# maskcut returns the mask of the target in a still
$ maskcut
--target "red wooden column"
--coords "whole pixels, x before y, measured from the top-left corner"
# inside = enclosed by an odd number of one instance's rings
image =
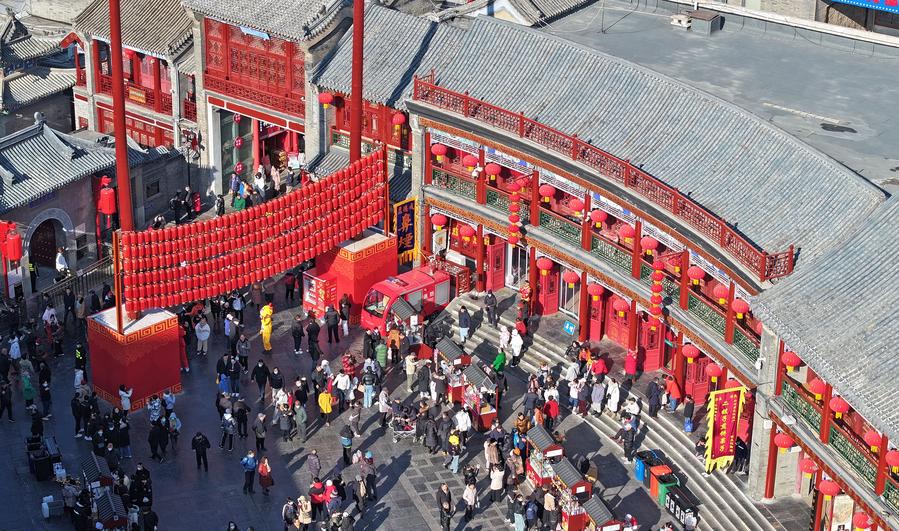
[[[830,405],[830,401],[832,397],[832,386],[828,383],[826,386],[823,396],[822,421],[820,427],[820,439],[824,444],[828,444],[829,441],[830,429],[832,421],[832,417]]]
[[[884,491],[889,467],[886,461],[886,455],[889,449],[889,442],[888,437],[884,434],[882,434],[881,445],[880,443],[879,452],[877,474],[875,481],[875,494],[882,495]]]
[[[682,352],[683,344],[683,333],[679,331],[677,339],[677,344],[672,365],[672,371],[675,382],[684,394],[685,390],[685,359]]]
[[[539,289],[538,274],[538,270],[536,264],[536,248],[530,245],[529,249],[528,281],[532,289],[530,308],[532,315],[534,311]]]
[[[774,396],[781,396],[785,373],[785,366],[782,360],[785,348],[783,341],[779,341],[777,365],[778,364],[775,382]]]
[[[778,449],[775,444],[775,437],[778,431],[775,424],[770,431],[768,449],[768,456],[764,492],[763,499],[772,499],[774,496],[774,491],[776,476]]]
[[[261,157],[260,156],[260,145],[259,124],[259,120],[255,118],[251,118],[252,136],[253,162],[253,167],[251,168],[250,175],[254,175],[260,164]]]
[[[425,157],[424,166],[424,174],[423,181],[424,185],[430,185],[432,182],[432,159],[430,150],[431,146],[431,136],[429,131],[426,131],[424,135],[424,144],[422,151]]]
[[[823,514],[823,506],[824,496],[818,492],[815,497],[816,499],[814,517],[814,523],[812,529],[821,529],[821,521]],[[823,476],[820,468],[814,477],[814,485],[817,485],[821,480]]]
[[[481,171],[478,175],[476,182],[476,203],[484,205],[486,201],[487,176],[485,171]],[[479,149],[478,155],[479,167],[484,168],[485,160],[484,149]]]
[[[632,269],[631,274],[634,279],[639,279],[641,274],[641,266],[642,260],[641,255],[642,251],[640,242],[642,229],[642,221],[636,220],[634,227],[635,231],[633,244],[632,245]]]
[[[587,290],[587,273],[585,271],[581,273],[580,288],[579,311],[579,341],[583,342],[588,338],[590,325],[590,296]]]
[[[154,109],[157,112],[161,112],[162,108],[161,79],[161,70],[160,59],[153,57],[151,57],[153,72]]]
[[[540,210],[539,179],[539,172],[536,170],[532,173],[530,191],[531,193],[529,219],[529,224],[533,226],[539,226],[540,222],[539,216]]]
[[[589,192],[585,193],[584,201],[584,207],[581,226],[582,236],[581,243],[582,249],[588,252],[591,250],[592,244],[592,222],[588,214],[591,210],[591,195]]]
[[[423,210],[424,221],[423,230],[423,234],[421,244],[421,249],[426,253],[431,253],[432,251],[431,245],[433,232],[433,226],[430,220],[430,206],[425,203]]]
[[[477,230],[476,269],[476,290],[482,293],[485,289],[485,276],[484,272],[485,250],[483,225],[479,224],[478,223]]]
[[[631,307],[629,311],[628,322],[628,349],[634,351],[637,347],[637,343],[640,321],[638,317],[636,300],[631,301]]]
[[[688,279],[687,271],[689,267],[689,251],[686,249],[681,253],[680,276],[679,304],[682,309],[687,310],[688,308],[688,298],[691,287],[689,277]]]
[[[97,92],[101,92],[100,87],[101,64],[100,47],[101,42],[95,39],[94,39],[91,44],[92,69]]]
[[[110,53],[112,80],[113,120],[115,143],[116,167],[116,183],[120,228],[125,231],[134,231],[131,184],[129,168],[125,111],[125,99],[121,33],[121,20],[119,0],[109,0],[110,24]],[[118,312],[120,319],[122,312],[120,306]],[[121,301],[121,297],[117,297],[115,301]],[[119,330],[123,329],[120,324]]]
[[[729,287],[729,292],[727,300],[725,330],[724,339],[727,344],[732,344],[733,342],[735,323],[735,313],[732,308],[732,303],[735,297],[735,285],[733,281],[731,281]]]

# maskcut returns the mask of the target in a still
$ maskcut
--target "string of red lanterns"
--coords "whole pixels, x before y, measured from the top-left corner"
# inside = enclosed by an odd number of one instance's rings
[[[662,305],[663,301],[662,293],[664,288],[662,284],[664,277],[662,271],[664,268],[664,263],[660,260],[655,260],[652,265],[653,269],[651,276],[651,287],[652,295],[650,301],[650,327],[652,331],[655,331],[660,323],[663,315]]]
[[[508,184],[509,196],[509,216],[510,228],[515,225],[519,230],[515,231],[509,230],[508,241],[511,245],[518,245],[521,235],[521,218],[519,213],[521,209],[520,198],[521,185],[514,181]],[[497,164],[491,163],[486,165],[485,171],[490,175],[492,181],[500,173],[501,167]]]

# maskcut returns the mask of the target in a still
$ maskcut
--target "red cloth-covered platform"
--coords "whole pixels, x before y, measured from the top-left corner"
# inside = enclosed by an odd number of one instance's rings
[[[171,312],[160,310],[146,312],[141,318],[124,326],[123,334],[118,334],[116,324],[116,308],[111,308],[87,318],[87,337],[90,356],[91,380],[95,391],[99,397],[115,405],[121,406],[118,391],[121,384],[134,390],[131,400],[133,411],[143,407],[151,396],[169,389],[176,393],[181,391],[179,348],[179,329],[176,316]]]

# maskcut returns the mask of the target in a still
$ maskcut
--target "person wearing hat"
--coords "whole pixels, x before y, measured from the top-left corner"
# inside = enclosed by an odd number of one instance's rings
[[[312,504],[307,496],[303,495],[298,498],[296,506],[297,517],[293,524],[295,529],[302,529],[303,531],[307,530],[312,522]]]
[[[222,419],[221,427],[222,429],[222,438],[219,447],[223,450],[226,440],[228,443],[228,451],[233,451],[233,442],[236,429],[236,424],[232,415],[231,409],[226,409]]]
[[[366,451],[363,458],[360,461],[360,470],[366,485],[366,490],[368,499],[373,501],[377,499],[376,490],[376,469],[374,463],[372,451]]]

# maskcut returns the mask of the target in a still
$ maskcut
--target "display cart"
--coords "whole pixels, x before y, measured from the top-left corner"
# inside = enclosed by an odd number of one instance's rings
[[[534,487],[548,487],[552,482],[553,476],[552,463],[564,457],[564,450],[561,444],[556,442],[543,426],[538,425],[531,428],[527,433],[527,442],[529,446],[528,458],[526,462],[526,477]]]
[[[454,368],[447,376],[447,393],[449,404],[463,403],[464,392],[468,385],[461,368]]]
[[[108,491],[94,498],[97,514],[97,521],[103,525],[103,529],[124,529],[128,524],[128,512],[125,508],[121,497]]]
[[[492,398],[486,400],[484,394],[494,396],[496,389],[495,383],[478,365],[471,365],[462,372],[466,382],[466,386],[463,392],[462,401],[474,415],[474,426],[480,431],[488,431],[497,414]]]
[[[114,485],[114,479],[108,467],[106,459],[99,459],[92,453],[82,459],[81,464],[83,485],[88,488],[93,496],[98,496]]]
[[[316,268],[312,268],[303,273],[303,309],[307,312],[313,311],[317,319],[322,319],[328,306],[338,308],[337,287],[337,277],[335,273],[331,272],[319,273]]]
[[[471,356],[465,353],[462,348],[448,337],[444,337],[436,344],[436,350],[449,366],[453,367],[466,368],[471,364]]]
[[[563,531],[581,531],[585,529],[587,524],[587,514],[583,505],[592,494],[592,484],[585,480],[573,465],[566,457],[559,461],[550,465],[553,472],[553,483],[558,489],[560,493],[559,499],[561,511]]]
[[[595,494],[582,505],[587,514],[588,522],[585,529],[592,531],[621,531],[623,528],[623,524],[615,519],[608,507],[598,494]]]

